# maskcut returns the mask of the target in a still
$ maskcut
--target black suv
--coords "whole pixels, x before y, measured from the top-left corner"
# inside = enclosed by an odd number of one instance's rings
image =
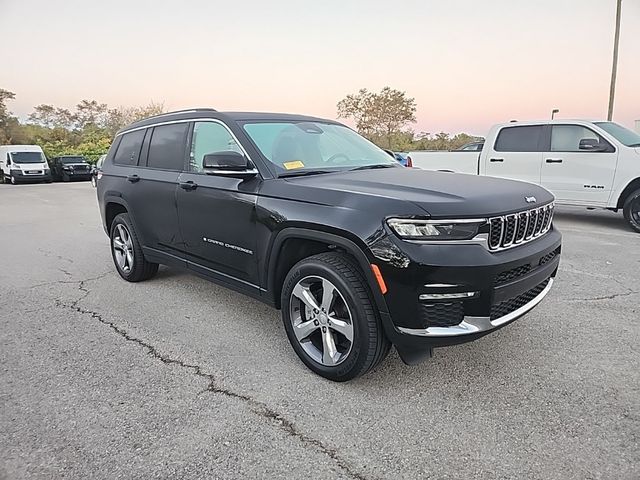
[[[340,382],[362,375],[384,359],[393,343],[405,363],[412,364],[431,355],[432,348],[474,340],[505,325],[534,308],[550,290],[559,265],[561,234],[552,226],[553,196],[540,186],[503,179],[403,168],[389,155],[347,127],[333,121],[299,115],[254,113],[222,113],[207,108],[165,114],[140,121],[118,132],[104,163],[97,191],[104,228],[109,236],[115,266],[123,279],[134,282],[152,278],[160,264],[186,268],[213,281],[252,296],[282,310],[285,330],[297,355],[312,371]]]
[[[50,169],[53,180],[67,182],[73,180],[91,180],[91,166],[83,156],[73,156],[69,155],[55,157],[50,160]]]

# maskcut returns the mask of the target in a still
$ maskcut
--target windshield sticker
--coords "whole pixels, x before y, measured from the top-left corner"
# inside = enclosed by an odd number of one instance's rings
[[[287,170],[297,169],[302,168],[304,168],[304,165],[302,161],[296,160],[296,161],[283,162],[283,167]]]

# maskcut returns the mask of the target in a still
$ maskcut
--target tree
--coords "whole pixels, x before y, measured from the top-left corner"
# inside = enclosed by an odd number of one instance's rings
[[[133,107],[120,107],[108,110],[107,118],[105,127],[112,136],[120,129],[134,122],[142,119],[148,117],[161,114],[165,112],[164,103],[156,103],[152,101],[148,105]]]
[[[338,116],[342,118],[352,118],[355,122],[357,130],[363,135],[373,141],[382,140],[388,148],[391,148],[394,136],[401,134],[408,123],[415,123],[416,104],[415,99],[407,97],[406,93],[385,86],[379,93],[370,92],[366,89],[362,89],[356,94],[350,94],[337,103]]]
[[[15,118],[10,114],[10,113],[6,104],[7,101],[15,99],[15,93],[4,89],[0,88],[0,144],[8,143],[11,137],[9,133],[9,127],[11,120]]]
[[[76,105],[76,111],[74,117],[77,129],[82,130],[88,126],[92,125],[98,127],[104,127],[106,124],[108,116],[108,109],[107,105],[103,103],[99,103],[95,100],[87,100],[85,99]]]
[[[78,116],[67,109],[56,107],[46,104],[42,104],[35,107],[33,112],[28,117],[29,124],[36,125],[47,128],[62,128],[68,130],[73,130],[76,126]]]

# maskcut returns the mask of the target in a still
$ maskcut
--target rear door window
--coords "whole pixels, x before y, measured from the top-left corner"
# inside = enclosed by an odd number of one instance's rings
[[[504,128],[500,131],[494,147],[495,151],[512,152],[542,152],[541,141],[543,126],[539,125],[533,126],[526,126],[508,127]]]
[[[140,152],[144,137],[145,131],[146,130],[143,129],[132,132],[123,134],[121,139],[113,161],[114,164],[125,165],[137,165]]]
[[[189,126],[188,122],[158,126],[153,129],[148,152],[147,166],[151,168],[155,168],[164,170],[179,171],[183,170],[186,151],[186,136]]]

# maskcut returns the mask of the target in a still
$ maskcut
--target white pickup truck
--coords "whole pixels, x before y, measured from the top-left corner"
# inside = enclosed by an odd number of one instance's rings
[[[514,179],[542,185],[553,193],[558,204],[603,208],[615,211],[622,210],[625,218],[634,231],[640,232],[640,135],[613,122],[574,120],[554,120],[535,122],[513,122],[492,127],[480,153],[463,151],[447,152],[410,152],[409,156],[414,167],[431,170],[449,171]]]

